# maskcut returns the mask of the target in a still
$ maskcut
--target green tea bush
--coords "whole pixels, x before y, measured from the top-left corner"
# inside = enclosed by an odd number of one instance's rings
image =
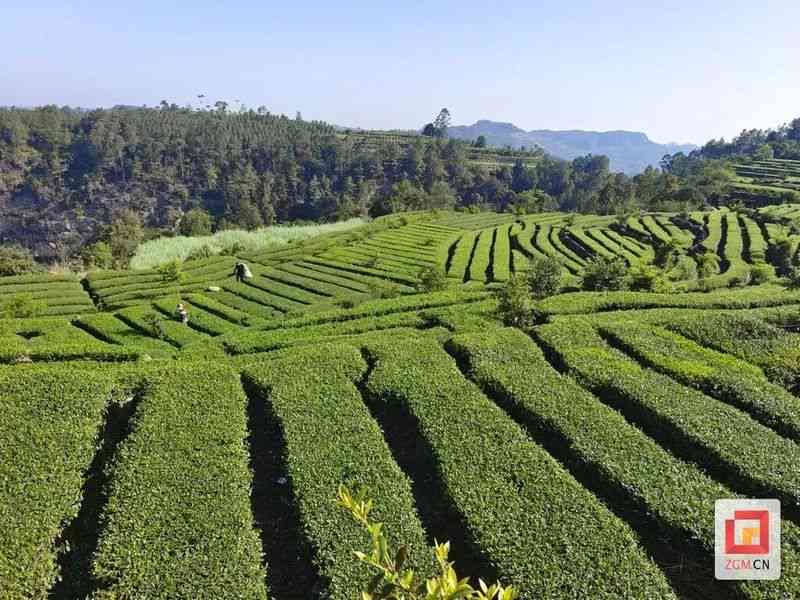
[[[34,300],[32,296],[28,294],[17,294],[7,299],[0,301],[0,318],[29,318],[37,316],[41,314],[45,311],[46,307],[45,303],[38,300]]]
[[[40,270],[30,251],[20,246],[7,245],[0,245],[0,276],[14,276],[32,273]]]
[[[553,257],[543,257],[535,256],[530,261],[530,267],[527,271],[527,280],[532,296],[537,299],[541,299],[557,294],[561,286],[563,275],[563,268],[560,261]]]
[[[769,379],[789,388],[793,388],[800,383],[800,336],[789,333],[755,316],[739,314],[714,314],[705,312],[701,315],[667,319],[663,326],[703,345],[732,355],[761,367]],[[798,310],[790,308],[787,318],[796,319]]]
[[[786,290],[773,286],[762,286],[739,290],[722,290],[705,293],[697,292],[681,294],[665,294],[627,291],[602,293],[596,292],[578,292],[562,294],[543,300],[539,305],[546,314],[575,314],[617,310],[623,310],[665,307],[736,309],[788,305],[800,302],[800,292],[793,290]]]
[[[130,434],[122,443],[111,471],[108,501],[102,519],[103,525],[92,570],[101,587],[94,596],[99,600],[117,598],[197,598],[226,597],[266,599],[260,540],[254,528],[250,500],[251,473],[248,465],[246,403],[238,373],[221,366],[206,363],[197,367],[174,366],[149,374],[146,393],[135,409]]]
[[[528,327],[536,322],[535,305],[527,276],[520,274],[514,274],[497,293],[498,314],[505,324],[520,327]]]
[[[418,433],[430,447],[437,465],[436,473],[446,491],[448,501],[463,516],[468,536],[492,564],[519,589],[522,597],[558,597],[566,588],[575,596],[616,598],[635,588],[640,596],[674,597],[664,577],[638,545],[633,532],[581,486],[542,448],[530,441],[522,429],[462,376],[455,362],[435,343],[411,340],[403,344],[387,343],[367,345],[366,354],[374,366],[365,385],[371,399],[391,410],[407,411],[418,425]],[[547,535],[541,536],[543,515],[547,515]],[[595,557],[605,557],[601,565]]]
[[[285,445],[289,477],[298,506],[303,529],[314,549],[314,563],[327,584],[327,597],[344,600],[358,597],[374,575],[368,567],[353,560],[352,551],[367,544],[370,536],[332,502],[332,492],[343,479],[351,487],[366,487],[379,504],[375,513],[386,524],[388,537],[394,545],[403,540],[420,555],[409,562],[426,573],[432,571],[431,560],[424,558],[428,550],[424,532],[417,516],[409,480],[396,464],[379,428],[361,398],[354,384],[367,369],[358,349],[340,345],[295,350],[283,357],[244,371],[245,384],[259,402],[269,402],[270,410],[279,423]]]
[[[620,413],[601,402],[571,378],[562,376],[550,366],[539,347],[526,335],[516,329],[500,329],[488,335],[484,333],[458,336],[449,341],[448,349],[467,364],[471,375],[480,385],[492,393],[509,413],[532,430],[550,439],[566,456],[567,461],[613,497],[620,499],[618,506],[632,507],[635,511],[649,515],[659,529],[650,533],[660,539],[671,539],[686,550],[694,548],[701,554],[700,560],[710,564],[714,553],[715,529],[712,507],[717,499],[737,497],[736,493],[717,482],[694,465],[679,460],[627,421]],[[783,570],[781,582],[738,582],[739,592],[750,598],[764,598],[773,594],[793,596],[800,592],[800,565],[793,564],[791,573]],[[783,540],[784,564],[788,564],[787,555],[800,557],[800,536],[796,527],[783,523]]]
[[[746,414],[735,408],[678,383],[669,377],[642,367],[621,353],[609,347],[589,324],[558,322],[537,328],[537,335],[568,369],[598,395],[613,398],[620,409],[636,418],[638,424],[658,439],[664,439],[702,465],[722,473],[750,493],[773,494],[793,509],[800,507],[800,473],[793,466],[800,458],[800,446],[755,421]]]
[[[582,289],[590,291],[614,291],[624,289],[628,273],[628,269],[624,260],[620,258],[611,258],[603,256],[597,256],[587,263],[583,270],[582,277]]]
[[[437,265],[422,269],[419,274],[419,280],[418,291],[422,293],[429,293],[445,290],[448,284],[446,275],[442,267]]]
[[[3,408],[0,420],[0,479],[0,524],[0,582],[5,598],[46,598],[57,576],[57,547],[52,543],[79,511],[84,474],[92,461],[105,407],[112,390],[112,379],[98,370],[58,366],[37,366],[0,373],[0,402]]]
[[[602,327],[601,332],[608,336],[618,345],[641,362],[673,377],[679,381],[696,388],[709,395],[729,403],[750,414],[756,420],[790,438],[800,442],[800,400],[782,388],[767,381],[760,369],[735,357],[705,348],[692,341],[661,328],[631,323]]]

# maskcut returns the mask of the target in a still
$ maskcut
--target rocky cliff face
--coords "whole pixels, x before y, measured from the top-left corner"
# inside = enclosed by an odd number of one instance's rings
[[[97,190],[90,201],[76,206],[65,200],[49,200],[40,197],[28,190],[12,192],[0,190],[0,243],[15,243],[29,248],[38,260],[45,262],[62,260],[80,253],[82,247],[96,240],[104,232],[118,210],[130,208],[144,216],[145,223],[152,227],[170,227],[177,220],[170,212],[166,199],[160,200],[158,195],[147,194],[140,190],[121,190],[109,185],[107,189]]]

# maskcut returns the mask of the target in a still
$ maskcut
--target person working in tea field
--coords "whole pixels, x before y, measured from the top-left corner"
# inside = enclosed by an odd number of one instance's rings
[[[183,324],[188,324],[189,317],[188,316],[188,312],[184,304],[179,302],[176,310],[178,318],[179,318]]]
[[[234,274],[237,282],[242,282],[246,279],[252,278],[252,273],[246,263],[242,262],[237,262],[234,268]]]

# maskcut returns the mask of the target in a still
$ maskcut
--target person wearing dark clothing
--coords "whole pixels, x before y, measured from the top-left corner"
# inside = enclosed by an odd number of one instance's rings
[[[253,275],[246,263],[242,262],[237,262],[235,266],[233,275],[236,277],[236,281],[241,283],[248,279],[253,277]]]
[[[234,268],[234,274],[236,278],[236,281],[240,283],[244,282],[245,276],[245,271],[246,267],[243,262],[237,262]]]

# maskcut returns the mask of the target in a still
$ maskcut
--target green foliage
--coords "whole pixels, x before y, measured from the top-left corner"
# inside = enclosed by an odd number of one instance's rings
[[[370,283],[369,286],[370,292],[370,296],[375,299],[388,299],[397,298],[401,293],[400,287],[396,284],[392,283]]]
[[[750,283],[754,285],[759,285],[764,284],[774,279],[776,275],[775,269],[771,266],[763,263],[754,265],[750,268]]]
[[[787,276],[791,273],[795,266],[794,261],[794,244],[787,238],[784,237],[771,244],[766,253],[766,257],[769,262],[775,266],[778,275],[783,276]]]
[[[696,256],[697,270],[699,279],[704,280],[718,272],[719,268],[719,257],[712,252],[704,252]]]
[[[630,323],[606,327],[601,330],[633,356],[641,362],[667,374],[710,395],[735,406],[752,415],[754,419],[790,438],[800,441],[800,401],[787,391],[767,381],[761,370],[739,359],[703,347],[692,341],[660,328]]]
[[[212,228],[212,222],[211,215],[206,211],[199,208],[188,210],[181,218],[179,228],[180,234],[186,236],[206,236],[211,234]]]
[[[186,260],[187,261],[201,260],[210,258],[216,254],[215,250],[208,244],[203,245],[194,249],[187,255]],[[223,251],[219,253],[224,254]]]
[[[448,284],[446,274],[441,266],[437,265],[421,269],[419,276],[419,280],[418,291],[424,293],[435,292],[444,290]]]
[[[692,281],[698,278],[698,274],[697,263],[690,256],[682,255],[676,258],[674,266],[668,271],[667,276],[671,281]]]
[[[163,321],[165,320],[158,313],[152,312],[148,312],[141,317],[141,320],[147,333],[153,337],[162,340],[166,338],[166,333]]]
[[[335,223],[317,225],[275,225],[252,231],[237,229],[219,230],[214,235],[163,237],[149,240],[139,245],[131,264],[132,268],[141,269],[152,268],[173,260],[195,260],[217,255],[231,256],[247,253],[277,252],[292,243],[304,242],[311,243],[329,240],[336,235],[369,227],[362,219],[353,218],[348,220]]]
[[[366,486],[380,505],[376,511],[389,530],[387,543],[405,542],[421,554],[409,559],[409,565],[428,573],[432,565],[426,554],[425,533],[416,514],[410,482],[393,458],[381,431],[354,384],[365,373],[367,366],[357,348],[341,345],[318,345],[314,347],[294,350],[278,358],[245,370],[244,379],[248,391],[260,401],[269,402],[281,431],[286,450],[288,476],[297,502],[303,531],[313,547],[315,565],[326,582],[325,597],[344,600],[355,598],[368,586],[373,574],[368,566],[353,560],[352,549],[364,546],[369,538],[362,528],[336,506],[331,494],[342,481],[353,488]]]
[[[728,312],[721,314],[711,314],[705,312],[699,317],[672,318],[665,326],[703,345],[738,357],[762,368],[767,377],[785,387],[793,388],[800,383],[800,338],[777,327],[752,316]],[[794,322],[796,315],[794,310],[790,310],[787,314],[786,321]]]
[[[185,280],[185,275],[182,270],[182,262],[175,260],[167,263],[158,268],[158,272],[161,274],[163,283],[179,285]]]
[[[627,282],[624,287],[633,291],[663,292],[667,291],[667,285],[664,273],[658,266],[641,261],[633,265],[629,270],[627,274]]]
[[[57,547],[52,543],[61,534],[63,526],[77,515],[83,486],[83,475],[92,462],[97,434],[111,389],[111,379],[96,371],[59,365],[45,367],[37,366],[0,373],[0,399],[3,409],[0,421],[0,480],[4,481],[0,492],[0,575],[3,596],[9,598],[46,598],[57,576]]]
[[[344,486],[339,486],[337,504],[352,515],[354,520],[370,533],[373,548],[369,554],[359,551],[354,552],[358,559],[372,568],[377,574],[366,591],[362,591],[362,600],[398,599],[415,600],[437,600],[443,598],[462,598],[466,600],[513,600],[519,596],[512,586],[496,584],[489,586],[479,579],[479,591],[468,584],[468,578],[460,579],[457,575],[453,563],[448,560],[450,548],[449,542],[437,543],[434,552],[440,571],[439,575],[422,581],[413,570],[404,568],[408,555],[408,547],[403,545],[393,552],[383,530],[383,523],[371,522],[370,517],[374,502],[367,497],[365,488],[354,494]]]
[[[204,598],[225,596],[241,598],[267,599],[260,541],[254,528],[250,502],[251,473],[248,465],[246,407],[248,402],[241,388],[239,373],[222,366],[206,363],[198,366],[169,366],[147,375],[146,390],[131,418],[130,433],[122,444],[112,467],[107,505],[102,516],[103,526],[92,568],[93,576],[104,585],[94,594],[98,600],[117,598]]]
[[[656,240],[654,247],[655,253],[654,264],[660,268],[668,270],[674,267],[676,263],[681,250],[680,243],[671,237],[668,241]]]
[[[34,273],[39,270],[31,252],[23,247],[12,245],[4,244],[0,246],[0,276],[10,276]]]
[[[551,257],[542,257],[536,256],[530,260],[530,267],[527,272],[527,280],[532,296],[537,299],[542,299],[557,294],[560,288],[563,276],[563,268],[561,263],[557,258]]]
[[[551,439],[561,456],[581,466],[592,482],[616,497],[625,497],[648,513],[648,531],[687,549],[686,562],[711,563],[716,545],[713,512],[707,509],[719,498],[735,498],[737,494],[719,483],[693,464],[679,459],[631,423],[618,411],[602,402],[569,377],[564,377],[551,367],[540,348],[526,335],[514,329],[503,329],[490,333],[456,336],[447,347],[468,365],[471,374],[480,385],[491,390],[501,406],[532,431]],[[746,598],[765,598],[772,594],[794,596],[799,588],[796,569],[792,574],[784,572],[779,588],[765,582],[739,582],[735,584]],[[797,527],[783,526],[783,552],[796,556],[799,538]],[[701,582],[693,580],[694,594],[705,595]],[[694,560],[691,549],[700,545],[700,555]]]
[[[81,253],[81,256],[85,269],[109,269],[113,267],[114,259],[110,245],[106,242],[101,240],[87,246],[84,249]]]
[[[515,274],[497,291],[498,305],[498,313],[505,324],[520,327],[527,327],[535,323],[536,319],[535,305],[528,279],[524,274]]]
[[[747,489],[773,494],[788,506],[800,507],[800,473],[790,465],[800,459],[800,447],[754,420],[740,410],[678,383],[670,377],[644,368],[621,353],[607,346],[590,324],[575,320],[541,326],[536,334],[568,369],[591,389],[606,396],[613,394],[618,407],[627,414],[636,417],[637,425],[666,441],[672,449],[679,448],[682,455],[704,466],[718,470],[730,478],[743,483],[748,480]],[[775,456],[785,457],[776,463]]]
[[[672,293],[652,293],[628,291],[608,293],[577,292],[562,294],[542,301],[539,306],[545,314],[574,314],[618,310],[625,310],[661,307],[702,308],[708,309],[713,308],[740,309],[794,304],[800,301],[800,295],[797,291],[780,289],[772,287],[755,287],[736,291],[722,290],[705,293],[698,292],[678,294]]]
[[[366,356],[374,366],[366,382],[366,391],[376,404],[391,415],[409,414],[423,442],[429,447],[449,506],[463,516],[465,533],[482,551],[483,556],[518,589],[521,597],[559,597],[566,588],[577,597],[616,598],[634,588],[640,596],[673,597],[665,577],[638,546],[635,534],[567,473],[541,446],[533,443],[521,427],[463,377],[455,361],[437,343],[413,339],[401,344],[388,341],[366,345]],[[547,514],[548,536],[531,534],[542,527],[542,514]],[[625,569],[607,569],[607,564],[625,564]],[[581,544],[565,543],[580,538]],[[603,555],[602,565],[595,558]]]
[[[126,268],[134,255],[139,244],[145,238],[141,219],[138,214],[130,210],[123,210],[112,222],[107,237],[108,241],[116,268]]]
[[[794,267],[789,273],[787,277],[787,288],[794,290],[800,289],[800,267]]]
[[[37,316],[45,312],[46,306],[44,302],[36,300],[29,294],[18,294],[6,299],[0,301],[0,318],[29,318]]]
[[[628,268],[624,260],[620,258],[614,258],[603,256],[597,256],[590,261],[585,265],[582,275],[582,289],[592,291],[615,291],[624,289],[628,273]]]

